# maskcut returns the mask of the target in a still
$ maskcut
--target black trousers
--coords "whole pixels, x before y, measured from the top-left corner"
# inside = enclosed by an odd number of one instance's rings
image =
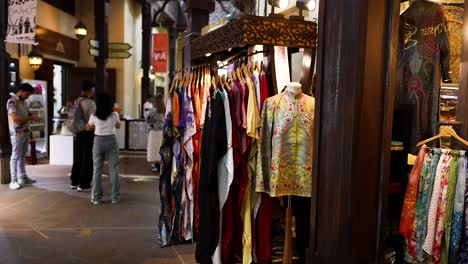
[[[293,214],[296,220],[296,241],[295,245],[297,256],[301,259],[297,263],[301,264],[305,263],[306,254],[306,250],[309,246],[310,226],[310,218],[311,198],[305,197],[292,196],[291,198]],[[285,198],[286,203],[287,205],[287,198]]]
[[[75,136],[74,143],[74,159],[71,176],[71,185],[79,187],[85,189],[91,188],[91,184],[93,175],[93,165],[92,152],[94,140],[94,131],[82,131]]]

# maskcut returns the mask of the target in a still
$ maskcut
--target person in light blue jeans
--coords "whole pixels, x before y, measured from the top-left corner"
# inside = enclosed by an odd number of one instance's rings
[[[95,138],[94,137],[93,156],[93,175],[91,197],[91,202],[96,205],[102,204],[103,191],[102,190],[102,174],[104,161],[107,160],[109,167],[109,174],[112,186],[112,190],[111,197],[112,203],[118,203],[120,199],[119,159],[119,151],[116,136],[116,129],[120,129],[120,118],[117,112],[113,112],[114,102],[111,96],[107,94],[101,94],[96,97],[96,113],[92,114],[86,127],[88,131],[94,130]]]
[[[35,183],[37,182],[26,175],[25,164],[25,159],[28,148],[30,134],[29,121],[37,121],[38,117],[30,113],[28,105],[26,101],[35,90],[29,83],[23,83],[18,88],[16,92],[11,94],[6,106],[8,114],[8,120],[10,136],[12,147],[12,155],[10,161],[11,182],[9,186],[10,190],[17,190],[22,188],[23,186]]]

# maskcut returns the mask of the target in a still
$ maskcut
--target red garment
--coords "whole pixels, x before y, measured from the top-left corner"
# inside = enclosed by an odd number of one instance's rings
[[[265,74],[261,74],[260,81],[260,108],[262,111],[264,102],[269,96],[268,91],[268,83],[267,78]]]
[[[249,180],[247,171],[248,165],[248,148],[243,146],[242,140],[245,140],[246,136],[246,130],[243,126],[246,122],[242,122],[243,117],[236,113],[243,113],[237,109],[233,114],[234,107],[232,107],[231,114],[236,118],[238,122],[234,122],[233,129],[234,169],[234,178],[230,188],[228,198],[223,208],[222,239],[222,247],[221,252],[223,264],[231,264],[238,263],[242,258],[242,245],[243,223],[240,212],[246,186]],[[240,107],[244,107],[245,111],[248,100],[248,90],[243,85],[235,88],[243,89],[243,91],[237,91],[237,100],[244,100],[241,104],[237,104],[238,101],[233,101]],[[243,98],[239,95],[244,94]]]
[[[273,199],[266,193],[261,193],[261,204],[258,213],[256,221],[256,244],[256,248],[257,264],[269,264],[271,257],[271,240],[270,236],[271,226],[271,222],[273,207]]]
[[[200,149],[201,145],[200,142],[201,136],[200,119],[201,109],[199,93],[199,88],[192,85],[192,100],[194,112],[194,116],[196,128],[196,134],[192,138],[193,145],[194,149],[193,156],[193,167],[192,174],[193,194],[194,203],[193,222],[193,229],[194,233],[198,233],[199,221],[198,198],[198,191],[200,172]]]
[[[427,153],[429,148],[425,145],[420,149],[418,156],[410,174],[408,181],[405,198],[402,210],[400,224],[400,234],[404,237],[410,240],[412,236],[414,223],[414,216],[418,194],[419,188],[419,183],[421,172],[425,157]]]

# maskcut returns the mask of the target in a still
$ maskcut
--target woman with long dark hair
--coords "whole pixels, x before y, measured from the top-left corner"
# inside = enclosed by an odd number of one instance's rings
[[[91,116],[86,128],[89,130],[94,130],[95,134],[93,150],[93,162],[94,166],[93,175],[91,199],[92,204],[102,204],[102,182],[101,182],[104,160],[108,160],[110,178],[112,186],[112,193],[111,195],[112,203],[116,203],[120,201],[120,190],[119,167],[119,150],[116,135],[116,129],[120,129],[120,119],[119,114],[113,111],[114,101],[110,95],[106,94],[99,94],[96,98],[96,113]]]

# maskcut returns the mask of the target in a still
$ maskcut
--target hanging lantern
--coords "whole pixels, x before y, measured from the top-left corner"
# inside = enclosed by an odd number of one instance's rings
[[[75,27],[75,34],[77,37],[77,38],[81,40],[82,39],[87,35],[87,27],[81,22],[79,22]]]
[[[40,53],[33,49],[28,55],[29,64],[33,70],[38,70],[42,64],[44,59],[43,57]]]

